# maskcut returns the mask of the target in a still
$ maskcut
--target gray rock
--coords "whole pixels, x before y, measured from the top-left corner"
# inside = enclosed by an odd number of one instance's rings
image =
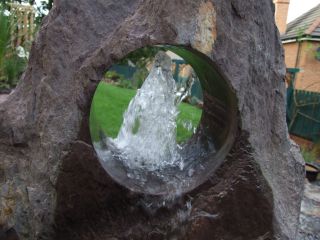
[[[304,165],[298,149],[289,140],[285,119],[285,86],[284,81],[285,67],[280,39],[273,20],[274,7],[271,0],[224,1],[220,0],[183,0],[179,1],[131,0],[107,0],[77,1],[57,0],[54,7],[44,21],[32,48],[28,67],[17,88],[0,105],[0,177],[2,189],[0,196],[0,228],[4,231],[13,228],[22,239],[257,239],[296,239],[299,211],[303,187]],[[114,62],[140,46],[163,44],[190,46],[206,55],[222,72],[237,95],[239,119],[237,136],[230,153],[221,166],[204,184],[173,202],[171,208],[161,207],[151,212],[141,206],[141,202],[155,203],[155,199],[130,192],[110,179],[100,165],[91,144],[88,126],[89,108],[94,91],[105,70]],[[187,201],[193,202],[190,217],[180,222],[181,211],[190,211],[186,206]]]

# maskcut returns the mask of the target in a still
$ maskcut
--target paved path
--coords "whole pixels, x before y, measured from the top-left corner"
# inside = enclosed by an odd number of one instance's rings
[[[0,103],[4,102],[8,95],[9,94],[0,94]]]
[[[306,181],[305,186],[304,196],[301,207],[300,222],[299,236],[298,240],[320,240],[320,180],[316,181],[318,182],[310,183]]]

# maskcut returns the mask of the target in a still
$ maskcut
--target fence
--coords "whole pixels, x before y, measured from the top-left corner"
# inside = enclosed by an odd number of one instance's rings
[[[320,140],[320,93],[316,92],[312,92],[301,90],[297,90],[293,88],[291,83],[287,89],[287,121],[289,133],[315,142]]]
[[[35,15],[35,11],[33,7],[29,5],[16,4],[12,3],[10,5],[9,3],[12,22],[11,33],[11,46],[14,48],[18,46],[28,47],[27,45],[31,43],[32,42],[35,30],[35,21],[34,23]]]

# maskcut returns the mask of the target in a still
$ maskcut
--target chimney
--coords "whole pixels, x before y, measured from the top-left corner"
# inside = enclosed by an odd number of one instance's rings
[[[279,31],[281,35],[285,33],[286,29],[286,24],[288,13],[289,6],[290,0],[273,0],[273,1],[275,5],[275,21]]]

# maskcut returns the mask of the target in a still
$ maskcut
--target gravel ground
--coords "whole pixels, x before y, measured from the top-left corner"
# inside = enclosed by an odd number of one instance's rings
[[[316,181],[317,182],[310,183],[306,180],[305,187],[304,196],[301,207],[300,221],[299,234],[299,240],[320,240],[320,180]]]

